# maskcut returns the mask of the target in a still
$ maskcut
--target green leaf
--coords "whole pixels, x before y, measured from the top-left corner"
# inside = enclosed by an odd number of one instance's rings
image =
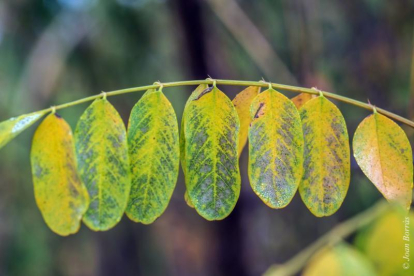
[[[240,156],[247,142],[248,136],[248,130],[251,122],[250,111],[250,107],[253,100],[260,92],[261,88],[257,86],[250,86],[245,89],[238,94],[236,96],[232,101],[237,111],[240,123],[239,142],[238,154]]]
[[[253,101],[251,107],[250,114],[252,121],[249,131],[249,175],[250,183],[255,193],[271,208],[283,208],[290,202],[296,192],[302,176],[303,164],[303,147],[304,143],[300,116],[298,110],[290,100],[280,93],[272,89],[268,89],[256,97]]]
[[[322,95],[307,102],[300,110],[302,122],[305,145],[304,150],[304,170],[302,182],[299,187],[299,191],[303,201],[309,210],[317,217],[328,216],[336,212],[342,203],[346,195],[349,186],[350,178],[350,154],[348,134],[345,121],[341,113],[337,107]]]
[[[322,275],[327,276],[354,276],[356,275],[373,276],[377,275],[373,266],[365,256],[352,247],[344,243],[336,245],[335,247],[326,247],[322,249],[313,256],[305,268],[302,275],[305,276],[318,276]]]
[[[31,161],[35,195],[36,201],[46,223],[52,231],[60,235],[65,236],[76,233],[79,230],[81,218],[88,208],[89,202],[89,197],[86,189],[78,176],[74,151],[74,144],[71,130],[69,125],[61,118],[56,114],[51,114],[43,121],[36,131],[33,140],[31,152]]]
[[[47,113],[47,111],[39,111],[33,113],[22,115],[16,118],[12,118],[6,121],[0,122],[0,149],[6,145],[10,141],[30,126],[37,121]]]
[[[97,99],[86,109],[78,122],[75,133],[76,149],[79,171],[80,175],[88,190],[91,200],[89,208],[83,219],[84,223],[91,229],[95,231],[105,231],[115,226],[121,219],[126,207],[129,195],[131,184],[127,142],[125,126],[120,116],[113,106],[105,99]]]
[[[203,91],[208,91],[206,90],[210,89],[207,84],[201,84],[194,90],[187,101],[185,105],[181,122],[180,135],[180,156],[181,164],[184,174],[186,174],[185,170],[186,166],[185,164],[186,160],[185,155],[185,137],[184,133],[185,121],[187,110],[188,105],[195,99],[198,98]]]
[[[177,119],[173,108],[168,100],[161,91],[148,90],[133,108],[129,121],[128,136],[129,150],[131,162],[132,180],[132,184],[130,196],[126,213],[129,218],[134,221],[149,224],[155,221],[166,209],[170,200],[175,187],[178,175],[180,159],[179,136]]]
[[[373,263],[380,276],[386,276],[390,275],[401,276],[407,276],[414,275],[414,267],[412,264],[412,248],[414,248],[414,227],[414,212],[408,212],[396,206],[384,213],[369,229],[358,233],[357,239],[363,252]]]
[[[197,212],[207,220],[220,220],[228,216],[236,205],[240,192],[240,174],[238,164],[238,137],[240,124],[237,113],[230,99],[222,92],[214,87],[211,91],[201,94],[187,105],[184,128],[185,136],[185,158],[186,184],[189,196]]]
[[[388,118],[378,113],[374,113],[363,120],[356,130],[353,141],[353,149],[355,158],[364,173],[374,184],[387,200],[399,202],[403,204],[406,208],[410,208],[412,199],[413,177],[413,161],[411,145],[405,133],[398,125]]]

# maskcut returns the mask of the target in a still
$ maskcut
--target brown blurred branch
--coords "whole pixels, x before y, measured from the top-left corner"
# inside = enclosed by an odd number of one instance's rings
[[[292,84],[298,84],[295,78],[274,50],[269,42],[234,0],[228,0],[224,1],[220,0],[206,0],[206,1],[220,20],[233,35],[252,58],[258,66],[269,79],[276,75],[278,76],[278,81],[281,82],[281,81]]]

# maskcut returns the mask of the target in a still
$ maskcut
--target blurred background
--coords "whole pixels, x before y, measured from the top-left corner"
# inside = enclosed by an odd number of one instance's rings
[[[107,91],[150,84],[158,80],[163,82],[206,78],[208,74],[213,78],[248,80],[264,79],[272,82],[319,88],[371,103],[414,120],[414,2],[410,0],[280,0],[47,0],[0,0],[0,120]],[[252,192],[247,177],[247,151],[241,157],[242,192],[236,208],[228,218],[219,222],[207,222],[186,205],[183,197],[185,188],[182,173],[167,211],[151,226],[136,224],[124,217],[120,224],[108,232],[95,233],[83,226],[78,234],[64,239],[52,233],[43,221],[34,199],[29,160],[30,143],[35,126],[0,150],[0,275],[261,275],[271,264],[284,262],[339,223],[372,206],[381,196],[352,160],[352,178],[348,194],[340,210],[331,217],[317,218],[311,215],[297,194],[289,206],[281,210],[271,210]],[[109,98],[126,122],[133,106],[143,93],[139,92]],[[357,125],[370,112],[337,102],[347,121],[351,139]],[[180,120],[185,102],[191,91],[191,87],[163,89],[172,103]],[[87,103],[63,110],[59,113],[74,128]],[[243,87],[219,87],[232,98]],[[412,133],[407,129],[412,142]]]

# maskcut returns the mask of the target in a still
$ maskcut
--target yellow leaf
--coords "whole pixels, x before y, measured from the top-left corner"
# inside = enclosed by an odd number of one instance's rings
[[[250,107],[253,100],[260,92],[261,87],[254,86],[250,86],[245,89],[238,94],[232,101],[235,107],[238,114],[240,123],[239,142],[238,155],[240,156],[247,142],[249,126],[251,122],[250,111]]]
[[[407,137],[403,130],[395,123],[383,115],[378,113],[374,113],[363,120],[356,130],[353,141],[353,149],[355,158],[364,173],[374,184],[387,200],[392,201],[397,201],[403,204],[406,208],[410,207],[412,198],[413,176],[413,162],[411,146]]]
[[[52,231],[62,236],[66,236],[77,232],[80,226],[80,222],[89,205],[89,197],[86,189],[78,176],[74,151],[74,144],[71,130],[68,124],[56,114],[50,114],[42,123],[36,131],[33,140],[31,155],[31,161],[35,195],[36,201],[46,223]]]
[[[238,135],[240,125],[236,110],[228,97],[217,88],[213,88],[212,90],[201,94],[188,104],[185,114],[184,124],[185,140],[185,157],[186,185],[189,197],[194,205],[197,212],[202,216],[208,220],[220,220],[228,216],[236,205],[240,192],[240,174],[238,164]]]
[[[335,247],[326,247],[317,252],[311,259],[305,268],[302,275],[305,276],[353,276],[358,275],[369,276],[373,276],[377,275],[370,261],[362,254],[352,247],[344,243],[336,245]]]
[[[113,106],[105,99],[97,99],[86,109],[78,122],[75,133],[76,149],[79,171],[80,175],[88,190],[91,201],[89,208],[83,219],[84,223],[91,229],[95,231],[104,231],[113,227],[121,220],[127,204],[130,190],[130,171],[125,126],[120,116]]]
[[[337,107],[322,95],[307,102],[300,110],[305,144],[304,149],[304,169],[302,182],[299,186],[299,191],[303,201],[309,210],[317,217],[328,216],[336,212],[342,203],[346,195],[349,186],[350,178],[350,154],[348,134],[345,121],[341,113]]]
[[[179,136],[177,119],[173,108],[171,104],[161,91],[148,90],[133,108],[129,121],[128,134],[128,140],[131,163],[132,183],[130,197],[126,213],[129,218],[134,221],[149,224],[155,221],[166,209],[170,200],[175,187],[178,175],[180,159]]]
[[[297,108],[298,109],[299,109],[310,100],[318,96],[315,96],[317,95],[306,93],[302,93],[296,96],[291,99],[293,103],[294,103]]]
[[[46,111],[40,111],[32,113],[23,115],[16,118],[12,118],[6,121],[0,123],[0,149],[6,145],[10,141],[38,120],[44,115],[45,115]]]
[[[362,249],[365,254],[373,263],[380,276],[397,275],[395,276],[414,275],[414,266],[412,263],[412,251],[414,247],[414,212],[408,213],[399,208],[392,208],[378,219],[371,228],[359,234],[366,236],[363,242]]]
[[[290,202],[296,192],[302,176],[303,164],[303,147],[304,143],[300,115],[294,104],[290,100],[280,93],[272,89],[268,89],[256,97],[253,101],[251,107],[250,116],[252,121],[249,131],[249,175],[250,183],[255,193],[271,208],[283,208]]]
[[[188,195],[188,191],[185,191],[184,197],[185,201],[190,208],[194,208],[194,206],[192,202],[191,201],[191,200]]]

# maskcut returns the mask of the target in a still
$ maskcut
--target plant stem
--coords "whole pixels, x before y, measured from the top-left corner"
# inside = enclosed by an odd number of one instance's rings
[[[288,276],[293,275],[299,272],[312,256],[313,254],[327,244],[334,245],[357,230],[371,223],[387,210],[389,209],[389,205],[385,200],[381,200],[370,208],[346,221],[341,223],[300,252],[284,264],[280,265],[274,265],[269,268],[264,275],[267,276]]]
[[[318,90],[311,88],[306,88],[275,83],[271,83],[272,88],[299,93],[305,93],[319,95],[321,91],[325,97],[337,100],[362,108],[373,111],[374,107],[373,105],[342,96],[332,93]],[[217,85],[246,86],[253,86],[268,87],[270,84],[262,81],[252,81],[224,80],[218,79],[216,81]],[[162,84],[156,84],[124,89],[107,92],[105,96],[112,96],[158,88]],[[213,84],[214,80],[210,79],[204,80],[182,81],[162,83],[163,87],[189,86],[203,84]],[[414,122],[393,113],[377,107],[377,112],[402,123],[414,128]],[[92,96],[71,102],[55,106],[56,111],[57,110],[65,108],[94,100],[103,96],[99,93],[98,95]],[[52,111],[52,108],[46,109],[43,111]]]

